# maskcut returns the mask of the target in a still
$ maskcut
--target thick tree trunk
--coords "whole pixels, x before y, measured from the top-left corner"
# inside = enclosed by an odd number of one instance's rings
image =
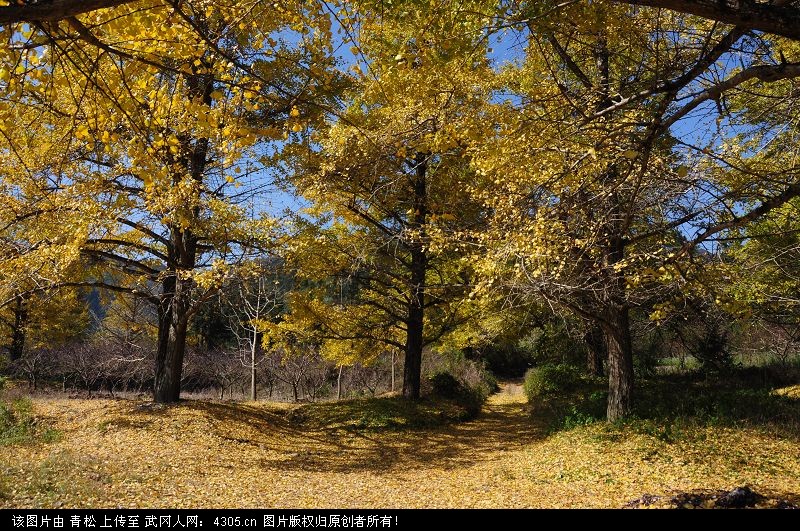
[[[588,323],[588,329],[584,336],[587,354],[586,360],[587,366],[587,371],[590,376],[601,377],[604,375],[604,371],[603,366],[607,351],[605,339],[602,327],[596,323]]]
[[[421,366],[423,345],[425,294],[426,289],[427,255],[425,249],[425,229],[427,209],[426,170],[427,172],[426,155],[419,153],[415,159],[415,167],[413,212],[409,226],[412,240],[409,245],[411,257],[410,268],[409,300],[407,309],[405,357],[403,391],[403,396],[407,398],[416,399],[420,397],[421,377]]]
[[[629,308],[626,297],[624,276],[614,266],[624,259],[625,245],[618,226],[613,226],[612,231],[617,235],[610,237],[607,252],[607,261],[606,266],[609,271],[608,283],[605,291],[607,295],[602,313],[602,324],[607,352],[609,385],[609,391],[607,411],[607,421],[614,422],[627,416],[632,412],[634,379],[632,345],[629,316]],[[619,205],[617,198],[613,196],[613,205]]]
[[[180,390],[182,375],[182,370],[187,337],[190,281],[173,276],[169,276],[163,282],[161,301],[158,311],[159,315],[159,328],[156,360],[154,390],[154,401],[158,403],[168,403],[177,402],[180,398]]]
[[[29,316],[27,299],[21,296],[16,296],[15,305],[13,312],[14,316],[14,320],[11,341],[9,348],[9,355],[12,362],[21,358],[24,353],[26,339],[26,335]]]
[[[609,389],[607,412],[607,418],[609,422],[614,422],[627,416],[631,413],[633,402],[633,384],[634,380],[632,346],[628,307],[612,307],[607,314],[607,321],[604,327],[608,357]]]
[[[421,375],[421,365],[423,345],[423,323],[424,311],[420,304],[409,304],[409,314],[407,324],[407,337],[405,349],[404,382],[403,380],[403,397],[415,399],[420,397]]]

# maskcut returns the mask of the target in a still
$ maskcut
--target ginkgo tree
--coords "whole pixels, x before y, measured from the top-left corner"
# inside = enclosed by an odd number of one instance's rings
[[[265,191],[275,143],[285,144],[313,118],[310,112],[300,119],[292,110],[298,102],[307,101],[325,84],[316,77],[328,63],[330,22],[318,4],[303,2],[285,4],[192,2],[174,6],[152,1],[98,11],[33,28],[23,24],[2,29],[9,46],[3,52],[0,79],[3,143],[0,154],[3,160],[4,231],[18,230],[23,221],[28,229],[25,249],[3,253],[0,275],[21,281],[38,271],[38,290],[81,284],[128,292],[157,305],[158,325],[154,400],[167,403],[178,399],[189,319],[250,250],[270,245],[275,234],[275,222],[261,213],[258,193]],[[112,269],[123,284],[110,284],[102,273],[87,281],[75,282],[67,272],[93,266]]]
[[[405,352],[403,396],[419,398],[423,348],[438,340],[468,317],[467,287],[472,275],[467,242],[462,240],[467,229],[481,223],[482,209],[467,193],[477,177],[471,169],[458,135],[484,127],[481,109],[489,100],[489,89],[474,79],[491,75],[483,30],[492,11],[490,2],[397,2],[387,11],[380,3],[353,2],[340,17],[355,60],[347,107],[333,117],[306,149],[296,151],[291,182],[312,205],[306,218],[298,221],[298,235],[289,247],[290,261],[310,287],[291,296],[289,306],[291,313],[266,334],[274,338],[291,331],[290,337],[302,337],[303,330],[313,332],[325,356],[341,364],[372,361],[384,350]]]
[[[524,59],[502,72],[510,99],[495,106],[496,133],[474,144],[474,166],[494,185],[479,192],[492,211],[491,228],[482,234],[488,250],[483,270],[486,278],[478,291],[527,293],[532,300],[546,299],[602,327],[606,339],[609,379],[608,419],[614,420],[631,413],[633,386],[633,357],[630,324],[631,308],[654,308],[664,295],[660,286],[687,283],[687,270],[700,265],[691,259],[694,248],[730,227],[743,225],[800,193],[793,156],[796,145],[780,143],[780,165],[724,147],[736,132],[724,127],[711,128],[711,138],[697,139],[681,135],[677,128],[685,117],[719,116],[724,121],[727,112],[720,99],[740,87],[752,87],[796,77],[800,72],[796,57],[776,51],[741,28],[726,29],[694,17],[610,4],[575,4],[559,9],[547,2],[522,3],[509,19],[528,42]],[[567,26],[561,23],[565,15],[573,22]]]
[[[0,310],[0,346],[5,347],[10,363],[20,359],[31,349],[61,345],[85,336],[89,329],[90,321],[89,311],[84,294],[77,287],[50,293],[21,294],[10,304]]]

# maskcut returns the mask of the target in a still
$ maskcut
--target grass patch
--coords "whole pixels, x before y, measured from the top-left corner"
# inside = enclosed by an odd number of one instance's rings
[[[53,507],[68,506],[92,506],[92,499],[107,485],[111,482],[110,478],[98,471],[97,464],[75,455],[72,451],[62,449],[51,453],[37,464],[25,463],[0,465],[0,499],[15,499],[17,506]]]
[[[699,372],[664,374],[637,381],[634,397],[634,410],[632,416],[620,422],[629,429],[667,443],[677,440],[694,431],[692,427],[746,427],[769,431],[783,436],[800,437],[800,386],[787,384],[787,375],[767,368],[740,367],[727,374],[712,377]],[[583,378],[576,383],[570,379],[570,385],[559,392],[532,396],[528,393],[533,415],[546,420],[551,433],[591,424],[605,419],[607,399],[606,381]]]
[[[425,398],[414,401],[396,397],[384,397],[334,402],[308,404],[293,410],[289,415],[290,422],[304,428],[319,429],[335,429],[365,431],[408,430],[423,428],[431,428],[469,419],[473,417],[469,408],[455,400],[439,398]]]
[[[55,442],[60,436],[59,432],[41,423],[32,413],[32,402],[26,398],[19,398],[8,402],[0,402],[0,446],[39,442]]]
[[[651,421],[664,426],[677,426],[689,424],[698,424],[708,426],[740,426],[755,427],[793,436],[800,436],[800,400],[788,393],[779,392],[779,382],[770,382],[759,375],[755,378],[748,369],[733,373],[726,378],[708,379],[699,374],[677,375],[664,376],[643,382],[637,390],[637,400],[634,406],[634,420]]]

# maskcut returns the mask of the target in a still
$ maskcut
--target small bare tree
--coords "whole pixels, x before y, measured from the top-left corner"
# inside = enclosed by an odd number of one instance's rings
[[[243,365],[250,366],[250,400],[257,400],[257,366],[262,362],[260,339],[260,322],[273,317],[280,307],[283,297],[283,287],[271,264],[259,262],[249,275],[244,275],[234,280],[220,295],[224,298],[222,306],[228,318],[230,329],[236,338]]]

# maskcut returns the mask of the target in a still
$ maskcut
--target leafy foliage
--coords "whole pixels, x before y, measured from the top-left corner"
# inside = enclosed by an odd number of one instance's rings
[[[580,385],[582,380],[580,371],[575,366],[564,364],[545,364],[538,367],[532,368],[526,372],[524,382],[524,389],[529,401],[533,402],[540,398],[559,394],[571,391]]]

